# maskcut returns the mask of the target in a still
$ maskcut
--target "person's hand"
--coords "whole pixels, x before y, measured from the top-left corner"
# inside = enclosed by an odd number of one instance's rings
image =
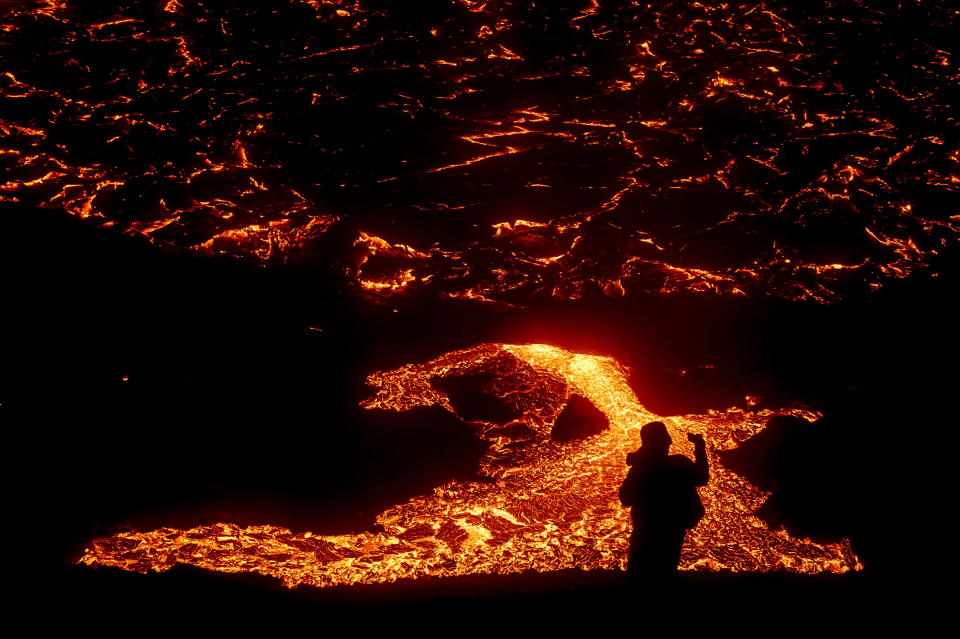
[[[705,441],[703,436],[699,434],[693,433],[687,433],[687,439],[696,446],[705,446]]]

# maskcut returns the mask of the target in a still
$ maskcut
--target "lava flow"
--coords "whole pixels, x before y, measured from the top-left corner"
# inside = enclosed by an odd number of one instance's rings
[[[223,523],[186,530],[167,528],[143,532],[126,532],[92,541],[80,562],[142,572],[167,570],[179,562],[221,572],[252,572],[279,578],[287,585],[325,586],[385,582],[406,578],[582,569],[620,570],[625,567],[630,521],[617,499],[617,490],[626,475],[625,455],[639,445],[639,427],[656,418],[666,422],[673,439],[672,453],[693,455],[685,433],[701,433],[709,444],[710,482],[699,491],[707,514],[686,537],[680,568],[686,570],[818,573],[855,571],[862,566],[847,542],[824,545],[790,537],[784,530],[771,530],[753,514],[768,496],[723,466],[716,452],[732,449],[761,431],[771,415],[791,414],[812,419],[815,415],[796,410],[747,413],[737,409],[690,416],[661,418],[642,407],[627,383],[627,370],[612,358],[574,353],[553,346],[488,344],[445,354],[431,361],[368,376],[375,393],[363,403],[367,409],[402,411],[435,404],[457,413],[444,382],[468,375],[484,379],[483,391],[507,405],[517,417],[504,423],[467,421],[490,446],[479,471],[485,481],[450,483],[389,509],[376,517],[382,532],[320,536],[269,525],[241,526]],[[610,424],[598,434],[566,441],[551,437],[552,429],[575,402],[594,405]]]
[[[960,244],[960,221],[955,204],[960,190],[956,43],[960,14],[949,0],[874,2],[855,0],[634,1],[302,0],[263,3],[28,0],[0,12],[0,134],[0,202],[64,212],[170,250],[235,257],[260,264],[308,266],[373,302],[408,294],[526,307],[542,300],[686,293],[757,296],[830,303],[873,291],[918,272],[938,273],[939,258]]]

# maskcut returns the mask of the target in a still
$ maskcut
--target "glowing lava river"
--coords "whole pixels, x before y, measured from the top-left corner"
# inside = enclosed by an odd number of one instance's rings
[[[486,379],[481,391],[508,406],[518,417],[505,423],[467,421],[490,446],[480,466],[481,481],[448,483],[387,510],[376,517],[382,532],[320,536],[265,524],[245,527],[224,523],[184,530],[171,528],[123,533],[91,541],[80,561],[90,566],[111,566],[139,572],[164,571],[179,563],[227,573],[250,572],[276,577],[291,587],[301,584],[323,586],[386,582],[407,578],[551,571],[574,568],[616,570],[625,568],[630,521],[617,500],[617,490],[626,475],[625,455],[638,447],[640,426],[658,418],[666,423],[673,439],[672,453],[693,454],[685,433],[701,433],[709,444],[710,482],[699,491],[707,514],[686,537],[680,569],[749,572],[842,573],[863,567],[847,542],[825,545],[789,536],[784,530],[773,530],[753,515],[768,496],[722,465],[717,452],[732,449],[760,432],[770,417],[786,413],[809,419],[817,415],[797,410],[745,412],[737,408],[703,415],[660,417],[642,407],[627,382],[627,370],[612,358],[571,352],[553,346],[486,344],[367,377],[375,392],[363,404],[365,408],[398,411],[437,405],[457,413],[443,382],[466,376]],[[555,425],[589,404],[599,410],[609,427],[585,438],[563,440],[551,435]]]

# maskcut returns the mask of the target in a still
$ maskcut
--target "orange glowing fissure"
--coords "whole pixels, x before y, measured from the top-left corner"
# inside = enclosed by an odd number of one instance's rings
[[[863,567],[847,541],[822,545],[772,529],[753,515],[768,495],[722,465],[717,452],[732,449],[758,433],[772,415],[789,414],[811,419],[817,415],[799,410],[745,412],[737,408],[700,415],[663,417],[646,410],[639,402],[627,382],[627,369],[610,357],[576,353],[548,345],[486,344],[367,377],[374,394],[362,403],[365,408],[398,411],[436,404],[455,413],[449,397],[430,380],[476,373],[493,374],[489,392],[511,406],[520,417],[509,425],[468,422],[491,446],[480,467],[484,482],[451,482],[382,512],[377,518],[381,532],[322,536],[265,524],[245,527],[224,522],[190,529],[161,528],[153,531],[125,532],[92,541],[79,561],[90,566],[111,566],[138,572],[165,571],[179,563],[226,573],[251,572],[278,578],[289,588],[302,584],[320,587],[475,574],[507,574],[568,569],[624,570],[630,527],[629,512],[620,506],[616,493],[626,474],[625,455],[638,447],[640,426],[658,418],[666,423],[673,440],[672,452],[692,456],[686,433],[702,434],[708,443],[710,482],[699,491],[707,514],[686,537],[680,565],[681,570],[753,572],[842,573]],[[599,434],[573,441],[552,441],[551,427],[574,395],[586,399],[609,419],[609,427]]]
[[[957,32],[957,13],[946,0],[922,2],[925,17],[903,42],[894,38],[914,2],[879,12],[860,0],[841,0],[806,9],[789,2],[735,3],[580,2],[578,8],[493,0],[459,0],[430,4],[411,24],[403,3],[369,3],[364,0],[297,0],[226,7],[205,2],[101,0],[92,12],[69,0],[14,2],[0,17],[6,63],[0,75],[0,99],[8,108],[0,119],[0,202],[64,212],[170,250],[239,257],[261,264],[317,264],[336,254],[330,271],[364,299],[385,302],[409,293],[523,307],[540,300],[685,294],[764,297],[828,304],[924,272],[936,276],[942,257],[960,245],[955,203],[960,186],[952,88],[960,78],[958,56],[934,46]],[[877,42],[877,55],[861,60],[856,42]],[[48,42],[49,61],[36,64],[35,42]],[[365,266],[365,252],[389,254],[391,271],[379,259]],[[243,34],[281,23],[252,40]]]

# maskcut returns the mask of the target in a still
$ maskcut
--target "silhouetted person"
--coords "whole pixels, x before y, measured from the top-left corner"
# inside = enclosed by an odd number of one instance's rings
[[[668,455],[671,439],[663,422],[650,422],[641,429],[641,448],[627,456],[627,463],[631,468],[620,490],[620,500],[623,506],[631,508],[632,530],[628,563],[628,572],[631,577],[656,578],[675,574],[686,531],[694,527],[703,516],[704,510],[695,487],[707,484],[709,474],[704,438],[700,435],[688,434],[688,438],[695,446],[696,463],[681,455]]]

